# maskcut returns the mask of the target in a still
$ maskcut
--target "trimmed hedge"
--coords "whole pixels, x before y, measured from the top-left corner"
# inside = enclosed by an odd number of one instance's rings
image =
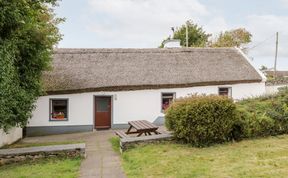
[[[208,146],[215,143],[220,143],[225,142],[231,139],[231,134],[233,130],[235,124],[238,120],[236,106],[231,99],[222,96],[210,95],[209,96],[203,95],[194,95],[184,98],[178,99],[166,110],[165,117],[166,127],[170,130],[174,132],[175,138],[179,141],[201,147],[204,146]]]

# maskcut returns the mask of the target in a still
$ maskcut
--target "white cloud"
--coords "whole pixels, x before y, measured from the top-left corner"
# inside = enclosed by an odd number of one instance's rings
[[[223,18],[225,17],[222,17],[218,16],[211,18],[209,22],[205,25],[204,24],[205,31],[206,29],[209,33],[216,34],[220,33],[222,31],[230,30],[230,28],[225,19]]]
[[[288,27],[287,23],[288,19],[288,16],[265,15],[252,15],[247,18],[247,27],[249,31],[253,34],[253,39],[254,43],[251,45],[256,45],[259,43],[261,44],[253,51],[254,55],[259,56],[274,56],[275,50],[275,40],[276,32],[279,32],[279,55],[283,57],[288,57],[288,50],[284,49],[288,47]],[[262,43],[261,43],[262,41],[266,41]]]
[[[281,0],[281,3],[286,7],[288,7],[288,0]]]
[[[87,28],[95,33],[100,38],[110,40],[117,38],[117,41],[123,41],[130,47],[157,47],[163,38],[171,34],[171,26],[179,26],[189,19],[199,22],[201,18],[207,18],[210,14],[206,7],[197,0],[119,0],[89,0],[92,10],[92,14],[94,14],[96,18],[91,19]],[[138,43],[138,45],[134,45]]]
[[[224,17],[218,15],[212,7],[206,7],[197,0],[172,0],[89,0],[90,8],[89,20],[86,27],[95,34],[100,41],[107,41],[106,46],[103,43],[103,47],[157,47],[160,43],[162,39],[170,35],[172,26],[179,26],[189,19],[193,20],[200,25],[203,25],[204,30],[209,33],[217,34],[221,31],[228,30],[233,28],[244,27],[253,34],[253,42],[250,46],[256,45],[269,37],[272,37],[269,40],[250,51],[250,55],[256,59],[267,58],[273,59],[275,51],[275,38],[271,36],[278,31],[280,32],[279,51],[279,57],[288,57],[288,50],[284,50],[288,45],[288,16],[266,15],[250,15],[243,18],[247,19],[241,24],[228,24]],[[288,5],[288,0],[284,0]]]
[[[196,0],[183,0],[180,2],[176,0],[115,0],[89,0],[89,2],[96,11],[117,15],[125,16],[128,18],[133,18],[133,15],[137,15],[137,17],[149,17],[155,14],[161,15],[169,15],[167,16],[174,15],[187,15],[196,14],[207,15],[208,12],[205,6],[200,3]]]
[[[254,58],[255,63],[259,68],[261,65],[265,65],[269,67],[273,67],[275,55],[276,37],[276,32],[279,32],[279,40],[278,63],[278,69],[283,70],[287,70],[288,62],[287,63],[288,53],[287,47],[288,45],[288,27],[287,23],[288,19],[288,16],[266,15],[251,15],[247,17],[247,22],[245,26],[253,35],[252,44],[250,44],[250,47],[257,46],[249,51],[249,55]]]

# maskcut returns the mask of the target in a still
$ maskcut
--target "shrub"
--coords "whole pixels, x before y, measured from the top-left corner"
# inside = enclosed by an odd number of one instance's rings
[[[288,133],[288,88],[283,88],[276,94],[267,96],[263,96],[255,98],[246,99],[237,103],[238,116],[239,120],[237,123],[237,128],[241,128],[239,132],[242,132],[242,138],[245,137],[247,138],[252,137],[257,137],[282,134]]]
[[[285,87],[280,89],[278,93],[273,95],[268,95],[246,99],[236,103],[226,97],[211,95],[207,96],[203,95],[194,95],[176,100],[168,109],[166,112],[166,125],[169,130],[173,131],[176,139],[185,143],[189,143],[198,146],[207,146],[216,143],[220,143],[232,139],[237,140],[245,138],[269,136],[271,135],[288,134],[288,88]]]
[[[258,137],[273,135],[275,134],[275,121],[266,115],[258,116],[254,113],[251,113],[246,110],[242,110],[238,108],[237,107],[238,113],[238,117],[239,119],[234,126],[232,133],[236,132],[240,134],[233,137],[234,139],[238,140],[243,138]]]
[[[207,96],[203,95],[193,95],[188,97],[177,99],[167,110],[165,114],[165,118],[166,126],[169,130],[173,131],[176,139],[185,143],[189,143],[196,146],[207,146],[215,143],[219,143],[227,141],[231,138],[231,132],[235,124],[238,120],[236,106],[231,99],[221,96],[211,95]]]

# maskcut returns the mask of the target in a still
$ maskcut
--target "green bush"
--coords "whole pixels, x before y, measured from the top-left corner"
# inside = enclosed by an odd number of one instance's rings
[[[170,130],[174,132],[174,135],[177,140],[197,146],[207,146],[216,143],[221,143],[227,141],[231,138],[231,133],[235,124],[238,120],[236,106],[231,99],[221,96],[211,95],[207,96],[203,95],[194,95],[187,97],[178,99],[166,110],[165,117],[166,127]]]
[[[283,88],[276,94],[267,96],[263,96],[255,98],[246,99],[237,103],[238,116],[239,120],[237,123],[237,128],[241,128],[239,132],[243,133],[240,137],[244,138],[255,137],[259,137],[272,135],[276,135],[288,133],[288,88]]]
[[[238,114],[239,118],[238,122],[234,125],[234,128],[232,132],[235,132],[235,128],[237,128],[236,132],[240,134],[234,137],[237,140],[244,138],[257,137],[273,135],[275,134],[275,121],[272,119],[264,115],[260,116],[256,116],[255,113],[251,113],[245,110],[242,110],[238,108]]]
[[[288,87],[279,89],[281,90],[276,94],[246,99],[236,103],[234,103],[230,98],[212,95],[207,96],[203,95],[194,95],[176,100],[167,110],[165,116],[166,127],[173,132],[176,139],[185,143],[189,143],[198,146],[207,146],[216,143],[224,142],[232,139],[237,140],[245,138],[261,137],[266,136],[284,134],[288,134]]]

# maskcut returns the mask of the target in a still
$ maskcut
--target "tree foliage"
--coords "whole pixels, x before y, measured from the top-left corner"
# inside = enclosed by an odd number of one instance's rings
[[[261,65],[260,69],[258,70],[263,71],[268,70],[268,67],[264,65]]]
[[[244,44],[250,43],[251,42],[252,34],[245,29],[243,28],[237,28],[239,29],[234,29],[229,31],[221,32],[219,36],[215,42],[212,42],[212,47],[239,47]]]
[[[26,125],[33,109],[33,105],[38,96],[42,94],[41,81],[42,72],[49,68],[53,47],[61,38],[61,36],[56,25],[64,19],[56,18],[51,7],[57,5],[55,0],[0,0],[0,128],[6,131],[10,128],[16,126],[20,126],[22,127]]]
[[[251,42],[252,34],[244,28],[239,28],[227,31],[221,32],[214,42],[208,38],[212,35],[205,32],[202,27],[201,27],[195,23],[192,22],[194,21],[188,20],[185,25],[184,23],[181,27],[177,27],[175,31],[173,33],[173,39],[180,39],[180,43],[182,47],[186,47],[186,24],[188,28],[188,46],[191,47],[207,47],[205,46],[214,47],[239,47],[244,44],[247,44]],[[164,43],[165,41],[170,39],[170,37],[169,37],[162,41],[162,42],[160,46],[162,48],[164,47]]]
[[[210,34],[208,34],[204,31],[202,27],[198,26],[196,23],[192,23],[194,22],[190,20],[185,23],[187,23],[188,31],[188,46],[191,47],[204,47],[208,41]],[[173,34],[173,38],[176,39],[180,39],[180,45],[184,47],[186,46],[186,24],[184,24],[180,27],[177,27]],[[169,37],[162,41],[162,42],[160,47],[164,47],[164,41],[171,38]]]

